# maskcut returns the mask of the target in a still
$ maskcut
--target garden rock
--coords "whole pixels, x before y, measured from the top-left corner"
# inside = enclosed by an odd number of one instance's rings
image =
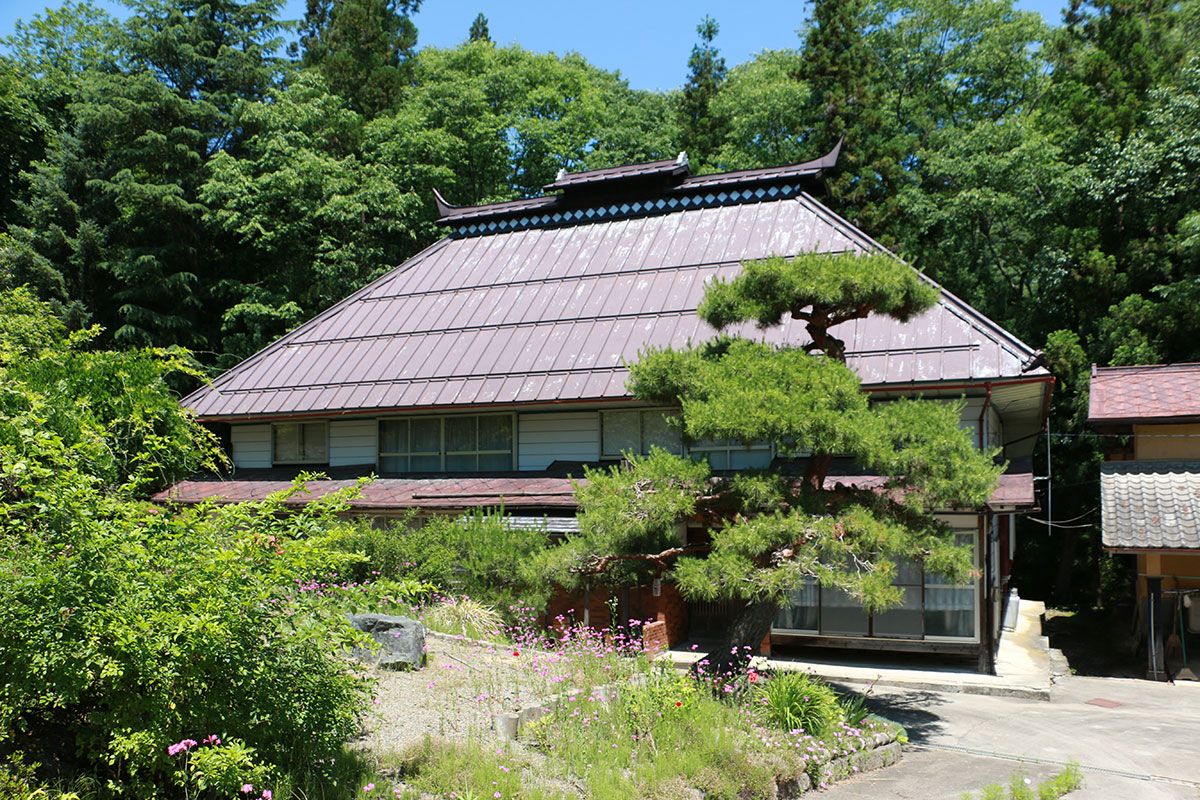
[[[369,635],[380,646],[375,652],[359,647],[353,652],[356,658],[384,669],[419,669],[424,665],[426,629],[420,621],[401,616],[392,616],[373,614],[351,614],[348,618],[353,627]]]

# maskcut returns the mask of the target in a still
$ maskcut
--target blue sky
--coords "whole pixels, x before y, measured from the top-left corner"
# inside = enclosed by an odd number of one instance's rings
[[[492,38],[501,44],[517,43],[532,51],[561,53],[576,51],[601,68],[620,71],[635,89],[666,89],[680,87],[686,78],[688,56],[696,39],[695,26],[708,13],[720,23],[721,30],[716,42],[730,67],[746,60],[759,51],[796,46],[797,32],[808,15],[808,4],[781,0],[740,0],[736,4],[677,0],[612,0],[593,6],[561,0],[426,0],[415,18],[421,45],[452,46],[465,39],[472,20],[482,11],[488,18]],[[17,18],[27,19],[47,7],[47,0],[0,0],[0,36],[9,34]],[[1018,0],[1017,6],[1043,14],[1051,24],[1059,24],[1065,0]],[[302,16],[306,0],[287,0],[284,18],[297,19]],[[93,1],[123,17],[127,12],[122,5],[111,0]]]

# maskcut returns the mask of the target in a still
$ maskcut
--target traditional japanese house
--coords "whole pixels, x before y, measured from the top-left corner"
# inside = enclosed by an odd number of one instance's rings
[[[1193,666],[1184,674],[1194,680],[1200,667],[1200,547],[1200,363],[1171,365],[1093,368],[1089,399],[1089,423],[1112,442],[1100,471],[1102,541],[1106,551],[1131,555],[1136,559],[1135,626],[1139,648],[1144,648],[1147,678],[1163,680],[1182,671],[1190,654]]]
[[[580,476],[584,464],[615,463],[624,451],[646,452],[653,444],[708,460],[718,471],[768,466],[778,455],[766,444],[713,441],[687,443],[663,421],[664,410],[635,402],[626,390],[627,366],[648,345],[682,346],[714,335],[695,313],[708,281],[735,274],[744,260],[809,252],[881,251],[881,246],[818,202],[838,152],[804,164],[693,176],[686,158],[562,174],[537,198],[459,208],[436,197],[447,236],[184,399],[201,421],[227,427],[235,470],[231,477],[187,479],[162,496],[173,503],[254,499],[286,486],[299,469],[324,471],[331,479],[310,486],[313,496],[344,485],[359,475],[379,475],[354,504],[361,513],[384,518],[414,508],[431,514],[502,505],[518,525],[545,518],[551,530],[569,531],[575,525],[571,475]],[[778,618],[772,642],[935,651],[975,658],[987,670],[1000,624],[1000,603],[1012,553],[1012,517],[1035,502],[1028,456],[1045,416],[1052,380],[1028,346],[945,291],[934,308],[905,324],[881,317],[848,322],[833,331],[847,343],[848,359],[873,397],[967,398],[961,421],[983,447],[998,447],[1011,465],[987,507],[945,511],[962,542],[973,546],[980,579],[956,586],[913,565],[898,577],[906,595],[902,607],[871,617],[845,595],[813,585],[801,587]],[[721,619],[724,608],[684,603],[668,586],[637,592],[628,611],[669,617],[671,639],[701,635]],[[764,334],[748,327],[742,333],[797,345],[808,341],[803,324],[788,321]],[[842,482],[871,482],[871,476],[838,475]]]

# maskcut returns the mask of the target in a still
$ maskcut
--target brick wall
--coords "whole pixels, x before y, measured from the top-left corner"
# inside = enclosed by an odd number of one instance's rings
[[[629,609],[620,609],[621,615],[628,619],[661,623],[668,647],[686,641],[688,634],[688,607],[674,584],[662,583],[659,597],[654,597],[651,585],[631,587],[629,593]],[[547,621],[551,626],[557,623],[560,616],[563,624],[583,624],[585,595],[569,595],[561,590],[551,599],[547,613]],[[597,629],[606,629],[610,627],[609,611],[606,602],[611,594],[606,588],[590,591],[588,599],[590,626]]]

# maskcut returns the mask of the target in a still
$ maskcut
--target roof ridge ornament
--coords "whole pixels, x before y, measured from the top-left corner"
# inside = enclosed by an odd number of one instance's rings
[[[446,217],[452,212],[459,209],[461,207],[449,204],[435,186],[432,190],[437,208],[439,217]]]
[[[685,167],[689,165],[689,159],[686,150],[680,151],[675,161],[676,165]]]

